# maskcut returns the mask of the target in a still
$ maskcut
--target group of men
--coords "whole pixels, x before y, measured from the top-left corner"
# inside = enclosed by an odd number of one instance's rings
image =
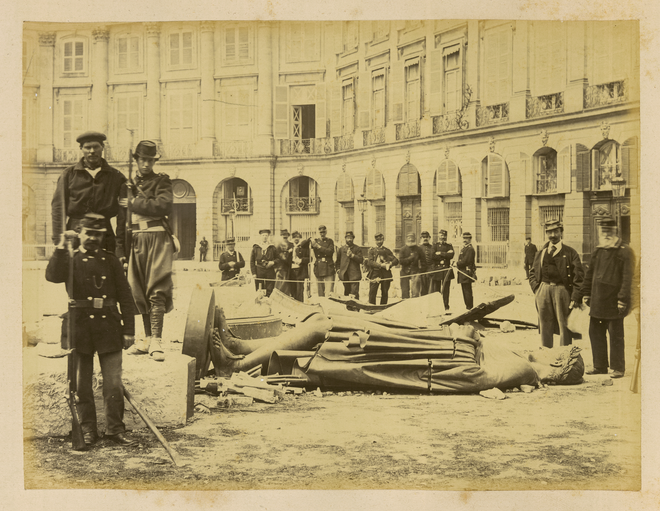
[[[593,369],[586,374],[608,374],[608,367],[612,369],[611,378],[619,378],[625,375],[624,332],[623,320],[632,307],[631,297],[634,268],[634,256],[632,251],[617,235],[616,221],[607,215],[599,220],[599,244],[591,255],[586,275],[577,251],[563,242],[563,225],[556,221],[546,223],[545,228],[548,241],[539,252],[527,239],[525,254],[525,267],[531,288],[535,295],[542,346],[552,348],[554,334],[559,334],[561,346],[572,344],[572,333],[567,326],[570,312],[582,303],[590,307],[589,335],[593,356]],[[530,264],[527,253],[535,253]],[[607,340],[608,332],[609,336],[609,363]]]
[[[172,184],[168,175],[153,172],[159,158],[157,144],[147,140],[139,142],[130,157],[138,164],[135,180],[129,180],[102,157],[106,135],[96,132],[85,132],[77,138],[83,157],[74,165],[64,170],[58,181],[52,202],[53,240],[56,248],[47,266],[46,277],[49,282],[66,283],[71,328],[69,332],[67,317],[63,323],[63,347],[76,346],[73,353],[76,369],[78,393],[78,413],[86,445],[92,445],[98,440],[97,422],[92,383],[94,353],[98,354],[103,380],[104,409],[106,417],[105,437],[120,445],[129,446],[138,443],[125,435],[124,414],[124,394],[122,380],[122,349],[131,354],[149,354],[152,360],[163,361],[162,335],[164,315],[173,309],[172,263],[178,244],[168,223],[173,203]],[[135,314],[142,314],[145,336],[135,341]],[[113,231],[110,219],[117,216],[117,236]]]

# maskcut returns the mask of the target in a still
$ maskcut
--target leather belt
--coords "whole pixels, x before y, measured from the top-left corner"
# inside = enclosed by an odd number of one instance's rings
[[[134,230],[146,230],[147,228],[156,227],[162,226],[163,224],[161,220],[153,220],[151,221],[141,222],[137,224],[132,224],[131,227]]]
[[[112,298],[90,298],[92,299],[78,300],[70,300],[69,303],[70,306],[76,308],[89,308],[100,309],[104,307],[111,307],[116,305],[116,300]]]

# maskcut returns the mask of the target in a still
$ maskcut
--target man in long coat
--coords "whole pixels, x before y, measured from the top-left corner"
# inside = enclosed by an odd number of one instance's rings
[[[533,244],[530,237],[527,237],[525,242],[524,249],[524,266],[526,273],[526,278],[529,279],[529,271],[533,264],[537,251],[538,251],[536,245]]]
[[[326,290],[329,294],[333,294],[335,274],[336,274],[334,259],[335,255],[335,245],[332,239],[327,237],[327,229],[325,225],[320,225],[318,229],[320,238],[310,239],[310,246],[314,253],[315,258],[314,263],[314,271],[317,281],[318,296],[322,297],[326,296]]]
[[[354,244],[355,237],[353,231],[347,231],[345,236],[346,244],[339,248],[337,255],[338,276],[341,281],[348,281],[343,283],[344,289],[344,296],[353,295],[356,300],[359,300],[359,287],[362,276],[361,271],[361,266],[363,259],[362,251],[360,247]]]
[[[398,258],[401,266],[400,274],[401,294],[401,299],[406,299],[412,297],[414,298],[419,296],[419,279],[418,275],[420,271],[420,261],[423,255],[416,243],[416,237],[414,233],[408,233],[406,236],[406,245],[400,249]]]
[[[235,250],[235,238],[228,238],[225,243],[227,250],[220,255],[219,264],[219,268],[222,272],[222,276],[221,280],[224,281],[230,280],[238,276],[240,273],[241,268],[245,267],[245,262],[243,256]]]
[[[447,243],[447,230],[439,230],[439,240],[434,245],[434,251],[432,256],[433,264],[433,270],[431,286],[431,292],[441,292],[442,294],[445,313],[449,315],[449,306],[450,288],[451,280],[455,279],[451,266],[451,261],[455,255],[453,247],[450,243]]]
[[[370,282],[369,287],[369,303],[376,304],[376,298],[379,286],[381,291],[381,305],[388,304],[388,295],[392,277],[391,267],[396,266],[399,262],[390,249],[384,246],[384,235],[380,233],[375,234],[376,247],[370,247],[368,253],[365,265],[368,271],[367,276]]]
[[[457,281],[461,286],[465,305],[468,310],[473,309],[473,299],[472,284],[476,278],[475,250],[471,244],[472,237],[470,232],[464,232],[463,237],[464,245],[461,250],[456,265],[458,272]]]
[[[293,245],[291,263],[291,268],[289,274],[291,294],[293,298],[304,303],[304,281],[309,278],[309,272],[308,270],[310,258],[309,249],[309,239],[303,240],[301,234],[297,231],[292,232]]]
[[[276,249],[269,241],[270,229],[262,229],[258,232],[262,237],[261,243],[255,243],[251,252],[250,263],[251,271],[255,281],[255,288],[258,292],[260,288],[265,290],[267,298],[269,297],[274,289],[275,279],[275,267]]]

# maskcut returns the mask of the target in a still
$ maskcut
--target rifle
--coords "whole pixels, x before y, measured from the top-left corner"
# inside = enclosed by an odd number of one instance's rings
[[[69,350],[67,357],[68,366],[67,371],[68,388],[67,399],[72,419],[72,449],[76,451],[85,451],[89,449],[84,440],[84,436],[80,422],[77,407],[77,403],[78,399],[77,394],[77,354],[75,346],[75,334],[74,329],[75,325],[74,316],[75,309],[72,306],[73,283],[74,281],[74,251],[72,242],[69,238],[66,242],[69,256],[68,265],[67,291],[68,295],[67,333],[65,349]],[[62,200],[64,213],[62,218],[63,226],[63,235],[66,231],[66,209],[64,197],[64,187],[62,190]]]
[[[133,164],[133,156],[132,151],[134,130],[130,129],[129,130],[131,134],[130,139],[128,174],[128,181],[126,186],[127,190],[127,209],[126,214],[125,237],[125,247],[124,254],[128,261],[130,258],[130,252],[132,241],[132,225],[131,212],[132,188],[133,182],[132,178]]]

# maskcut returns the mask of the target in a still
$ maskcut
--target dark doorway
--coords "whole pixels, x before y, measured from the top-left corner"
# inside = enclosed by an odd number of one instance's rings
[[[183,260],[190,260],[194,258],[195,252],[196,226],[196,203],[174,203],[170,218],[170,223],[174,233],[177,237],[181,245],[181,249],[177,258]]]

